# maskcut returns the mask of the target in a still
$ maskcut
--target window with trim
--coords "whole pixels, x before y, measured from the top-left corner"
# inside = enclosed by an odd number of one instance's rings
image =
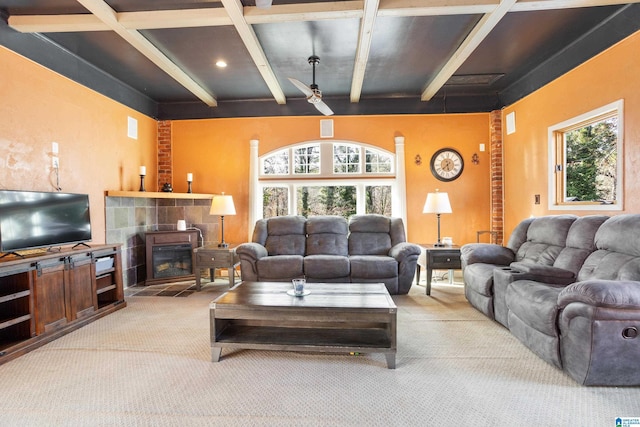
[[[267,154],[260,159],[260,174],[259,183],[262,193],[262,214],[264,218],[293,214],[302,215],[306,217],[316,215],[338,215],[346,218],[357,213],[377,213],[388,216],[392,216],[392,203],[395,184],[394,155],[383,150],[360,144],[337,141],[320,141],[322,142],[299,144]]]
[[[294,174],[299,175],[319,174],[321,165],[320,160],[320,147],[318,143],[313,145],[305,146],[293,149],[294,169]]]
[[[622,119],[623,101],[618,101],[549,128],[550,168],[551,179],[550,192],[550,209],[580,209],[611,210],[622,209]]]

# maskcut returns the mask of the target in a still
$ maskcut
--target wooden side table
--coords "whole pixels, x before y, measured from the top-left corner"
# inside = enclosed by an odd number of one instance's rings
[[[235,281],[235,268],[240,264],[240,260],[235,251],[236,245],[230,245],[228,247],[222,248],[215,245],[199,247],[194,249],[195,259],[195,276],[196,290],[200,292],[201,286],[201,269],[209,269],[211,279],[213,280],[216,268],[228,268],[229,284],[233,288]]]
[[[431,282],[433,270],[450,270],[450,279],[452,279],[453,270],[457,270],[461,269],[460,250],[460,246],[449,246],[437,247],[432,244],[419,244],[424,249],[426,256],[426,295],[430,295],[431,289]],[[420,273],[421,264],[417,264],[417,271],[416,284],[418,284]]]

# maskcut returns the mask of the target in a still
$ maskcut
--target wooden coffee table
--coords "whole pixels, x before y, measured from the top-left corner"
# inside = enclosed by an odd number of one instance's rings
[[[346,284],[308,283],[305,287],[311,293],[303,297],[294,297],[286,293],[291,287],[290,283],[268,282],[242,282],[210,303],[210,315],[212,362],[218,362],[223,348],[351,353],[385,353],[388,369],[395,369],[396,348],[396,327],[397,309],[384,284]]]

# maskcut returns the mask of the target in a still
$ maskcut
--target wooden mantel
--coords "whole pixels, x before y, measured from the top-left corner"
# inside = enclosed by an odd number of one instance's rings
[[[210,194],[190,193],[157,192],[127,191],[109,190],[105,192],[107,197],[118,197],[141,198],[175,199],[212,199],[214,195]]]

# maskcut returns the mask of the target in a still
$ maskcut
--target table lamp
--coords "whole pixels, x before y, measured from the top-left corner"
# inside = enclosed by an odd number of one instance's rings
[[[229,247],[227,243],[225,243],[224,236],[224,216],[231,215],[235,215],[236,213],[235,207],[233,201],[232,196],[223,194],[219,195],[214,195],[211,205],[210,212],[211,215],[219,215],[221,218],[221,241],[217,246],[223,248]]]
[[[437,216],[437,222],[438,226],[437,231],[437,243],[434,244],[435,247],[441,247],[446,246],[441,242],[440,233],[440,215],[443,213],[452,213],[452,211],[447,192],[441,193],[437,188],[435,193],[428,193],[428,195],[423,209],[423,213],[435,213]]]

